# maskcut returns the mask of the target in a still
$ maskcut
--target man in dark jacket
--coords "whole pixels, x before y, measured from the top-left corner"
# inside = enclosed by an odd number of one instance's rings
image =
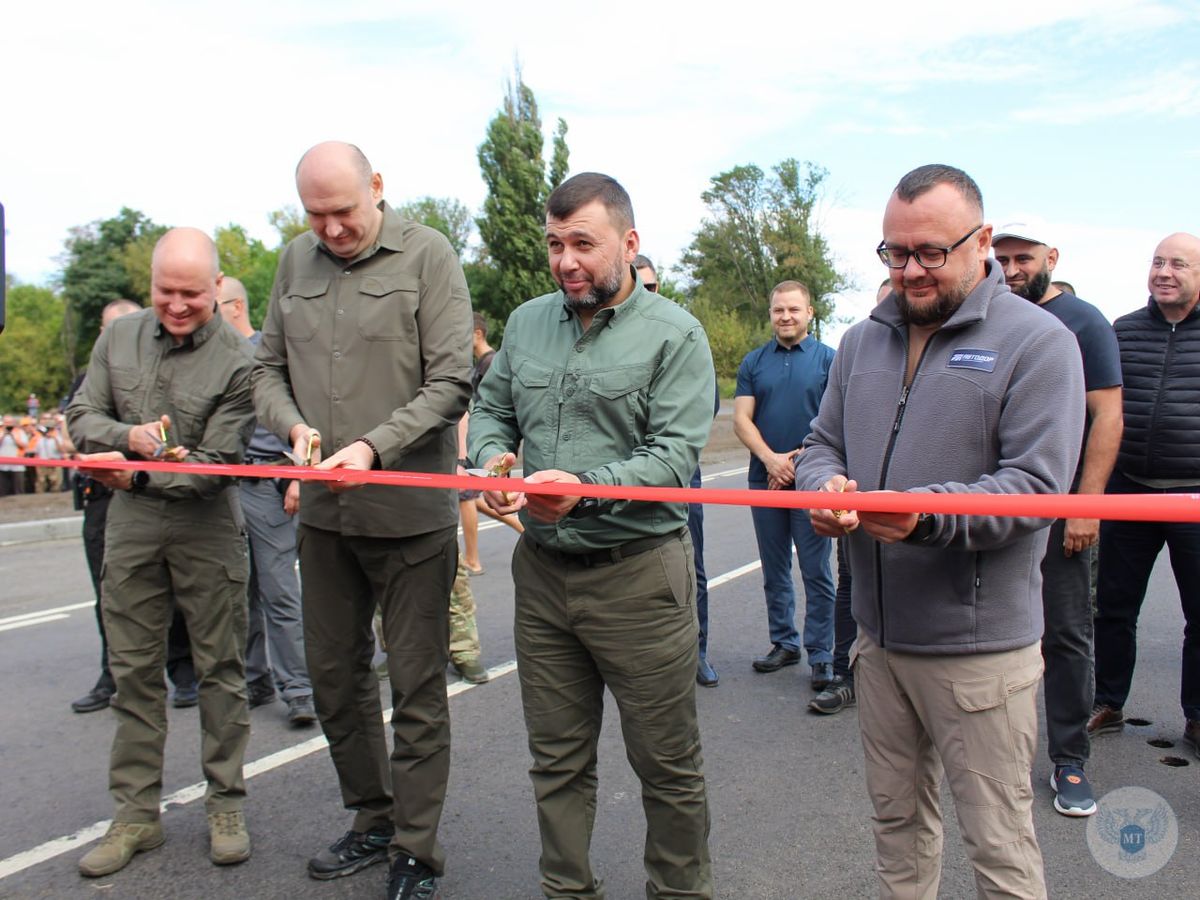
[[[1115,321],[1123,372],[1125,428],[1116,465],[1108,487],[1108,493],[1194,493],[1200,490],[1200,375],[1200,237],[1178,232],[1162,240],[1155,252],[1147,280],[1151,296],[1146,306]],[[1200,525],[1192,523],[1124,522],[1103,522],[1100,535],[1100,559],[1095,626],[1096,680],[1095,707],[1087,729],[1092,734],[1123,729],[1123,707],[1130,690],[1136,658],[1136,624],[1153,565],[1164,544],[1168,547],[1185,617],[1180,698],[1186,722],[1184,738],[1200,757]]]
[[[812,510],[814,530],[828,536],[844,535],[852,577],[852,610],[859,627],[855,679],[882,897],[936,898],[941,866],[942,829],[938,794],[945,769],[980,896],[1046,897],[1041,853],[1033,829],[1030,766],[1037,741],[1036,693],[1041,671],[1041,572],[1049,521],[1031,518]],[[846,492],[862,489],[975,495],[1067,492],[1079,453],[1085,405],[1082,366],[1074,337],[1056,318],[1008,291],[1001,268],[988,257],[992,230],[984,221],[980,190],[966,172],[933,164],[904,175],[887,204],[878,254],[891,273],[893,292],[843,337],[820,409],[796,467],[797,489]]]

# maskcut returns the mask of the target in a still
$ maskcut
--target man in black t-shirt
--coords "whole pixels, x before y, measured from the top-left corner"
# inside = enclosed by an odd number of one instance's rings
[[[472,402],[477,401],[479,385],[486,374],[496,353],[488,342],[488,323],[486,318],[481,312],[475,312],[473,328],[473,354],[475,362],[470,374],[470,378],[472,389]]]
[[[1090,816],[1098,809],[1084,769],[1091,752],[1087,726],[1094,700],[1094,663],[1091,597],[1091,559],[1099,534],[1099,519],[1058,519],[1052,527],[1042,568],[1045,627],[1042,644],[1045,667],[1045,695],[1049,754],[1055,767],[1049,783],[1056,794],[1055,809],[1066,816]],[[1113,328],[1096,307],[1054,286],[1050,277],[1060,256],[1042,226],[1021,222],[1000,226],[992,239],[993,252],[1011,290],[1059,318],[1075,334],[1083,360],[1087,411],[1083,449],[1072,492],[1102,494],[1115,462],[1122,431],[1122,377],[1118,346]]]

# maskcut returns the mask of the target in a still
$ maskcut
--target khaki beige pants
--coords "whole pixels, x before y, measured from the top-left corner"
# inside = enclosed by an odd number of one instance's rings
[[[1037,741],[1036,687],[1043,668],[1039,644],[1000,653],[932,656],[887,651],[859,632],[855,679],[868,788],[875,810],[873,821],[881,898],[937,898],[941,867],[942,831],[939,790],[943,769],[954,797],[960,829],[974,869],[979,898],[1046,898],[1042,857],[1033,829],[1030,769]]]
[[[540,861],[543,893],[550,898],[603,898],[605,891],[590,866],[589,852],[597,801],[597,746],[601,730],[604,691],[607,686],[617,703],[628,760],[640,780],[647,827],[644,852],[647,898],[712,898],[713,889],[708,845],[709,821],[695,701],[695,673],[698,659],[693,553],[687,535],[614,564],[589,567],[557,558],[523,537],[514,549],[512,569],[515,588],[515,636],[524,712],[533,762],[530,772],[536,798],[542,849]]]

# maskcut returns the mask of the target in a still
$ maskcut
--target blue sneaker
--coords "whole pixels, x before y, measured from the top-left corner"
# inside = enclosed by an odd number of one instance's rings
[[[719,679],[718,673],[709,663],[704,655],[701,655],[698,660],[696,679],[698,684],[705,687],[714,687],[718,685]]]
[[[1050,778],[1050,786],[1055,792],[1054,808],[1062,815],[1073,817],[1085,817],[1093,815],[1098,809],[1091,786],[1082,768],[1071,765],[1057,765]]]

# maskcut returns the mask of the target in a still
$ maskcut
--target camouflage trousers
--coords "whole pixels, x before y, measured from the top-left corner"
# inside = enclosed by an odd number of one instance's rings
[[[449,646],[451,659],[456,662],[479,661],[481,650],[476,621],[476,606],[470,585],[468,571],[460,554],[450,598],[450,608],[449,619],[450,637]]]
[[[450,597],[449,624],[449,648],[451,660],[455,662],[478,661],[481,655],[481,650],[476,621],[476,607],[469,581],[469,574],[460,555]],[[377,607],[374,617],[375,631],[381,648],[386,652],[387,647],[382,632],[380,612]],[[386,678],[386,665],[380,664],[380,675]]]

